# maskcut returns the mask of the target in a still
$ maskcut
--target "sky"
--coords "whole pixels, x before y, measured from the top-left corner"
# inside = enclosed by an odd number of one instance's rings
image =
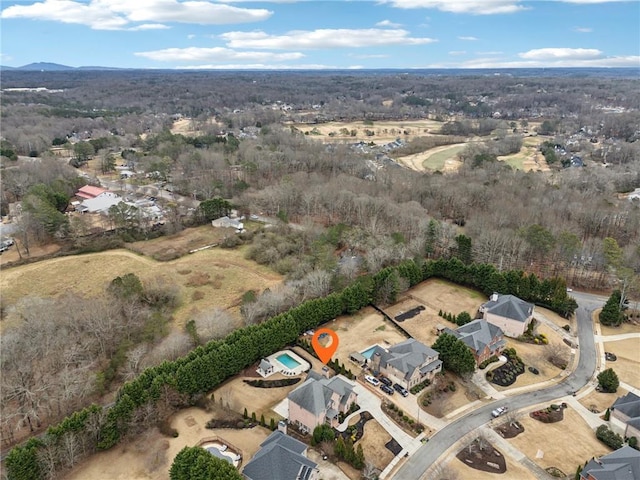
[[[97,66],[131,68],[176,69],[352,69],[596,67],[640,67],[640,0],[379,0],[375,1],[353,0],[313,1],[301,0],[250,1],[246,0],[0,0],[0,64],[15,67],[34,62],[52,62],[72,66]]]

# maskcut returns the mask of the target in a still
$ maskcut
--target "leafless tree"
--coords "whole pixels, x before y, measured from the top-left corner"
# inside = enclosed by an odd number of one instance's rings
[[[195,319],[196,330],[201,341],[207,342],[213,339],[223,338],[237,327],[237,321],[229,312],[221,308],[216,308],[200,313]]]

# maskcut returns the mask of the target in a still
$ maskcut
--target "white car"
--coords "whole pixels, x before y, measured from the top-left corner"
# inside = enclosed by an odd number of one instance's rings
[[[378,386],[380,383],[380,381],[376,378],[372,376],[368,375],[366,375],[365,378],[366,381],[375,386]]]
[[[496,418],[502,415],[507,412],[508,408],[507,406],[501,406],[491,412],[492,416],[492,417]]]

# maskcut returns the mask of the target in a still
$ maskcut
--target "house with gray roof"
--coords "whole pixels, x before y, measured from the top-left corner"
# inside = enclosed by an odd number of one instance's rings
[[[319,473],[317,464],[306,457],[307,445],[279,431],[274,431],[260,446],[261,448],[244,468],[242,473],[245,479],[250,480],[317,480]]]
[[[640,452],[627,445],[617,450],[598,459],[594,458],[587,463],[580,474],[580,480],[636,480],[640,479]]]
[[[534,305],[524,301],[517,297],[512,295],[501,295],[494,292],[489,301],[480,307],[480,312],[485,320],[490,323],[501,328],[505,335],[511,337],[517,337],[523,334],[533,319],[534,311]]]
[[[628,438],[635,437],[640,441],[640,397],[632,392],[630,392],[625,395],[620,397],[615,401],[610,409],[610,421],[612,429],[623,436]]]
[[[327,424],[335,428],[339,423],[338,419],[340,413],[346,414],[353,403],[357,403],[357,395],[353,390],[354,385],[345,378],[339,375],[329,379],[311,371],[304,383],[288,395],[289,415],[289,422],[295,425],[304,432],[312,432],[315,427],[322,424]]]
[[[506,343],[501,328],[483,319],[477,319],[454,330],[447,327],[443,328],[443,333],[448,333],[463,341],[469,348],[473,354],[477,364],[481,363],[493,356],[498,355],[504,350]]]
[[[435,375],[442,370],[442,362],[439,358],[439,353],[431,348],[413,339],[408,339],[386,349],[379,346],[372,353],[370,366],[374,373],[385,375],[394,382],[401,385],[408,390],[412,387],[426,380],[432,380]]]

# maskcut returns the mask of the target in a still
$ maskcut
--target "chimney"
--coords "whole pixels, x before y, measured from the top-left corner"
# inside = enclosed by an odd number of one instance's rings
[[[284,420],[280,420],[279,422],[278,420],[278,425],[277,427],[278,431],[279,431],[286,435],[287,433],[287,425],[285,421]]]
[[[326,366],[322,368],[322,375],[326,378],[330,378],[330,369]]]

